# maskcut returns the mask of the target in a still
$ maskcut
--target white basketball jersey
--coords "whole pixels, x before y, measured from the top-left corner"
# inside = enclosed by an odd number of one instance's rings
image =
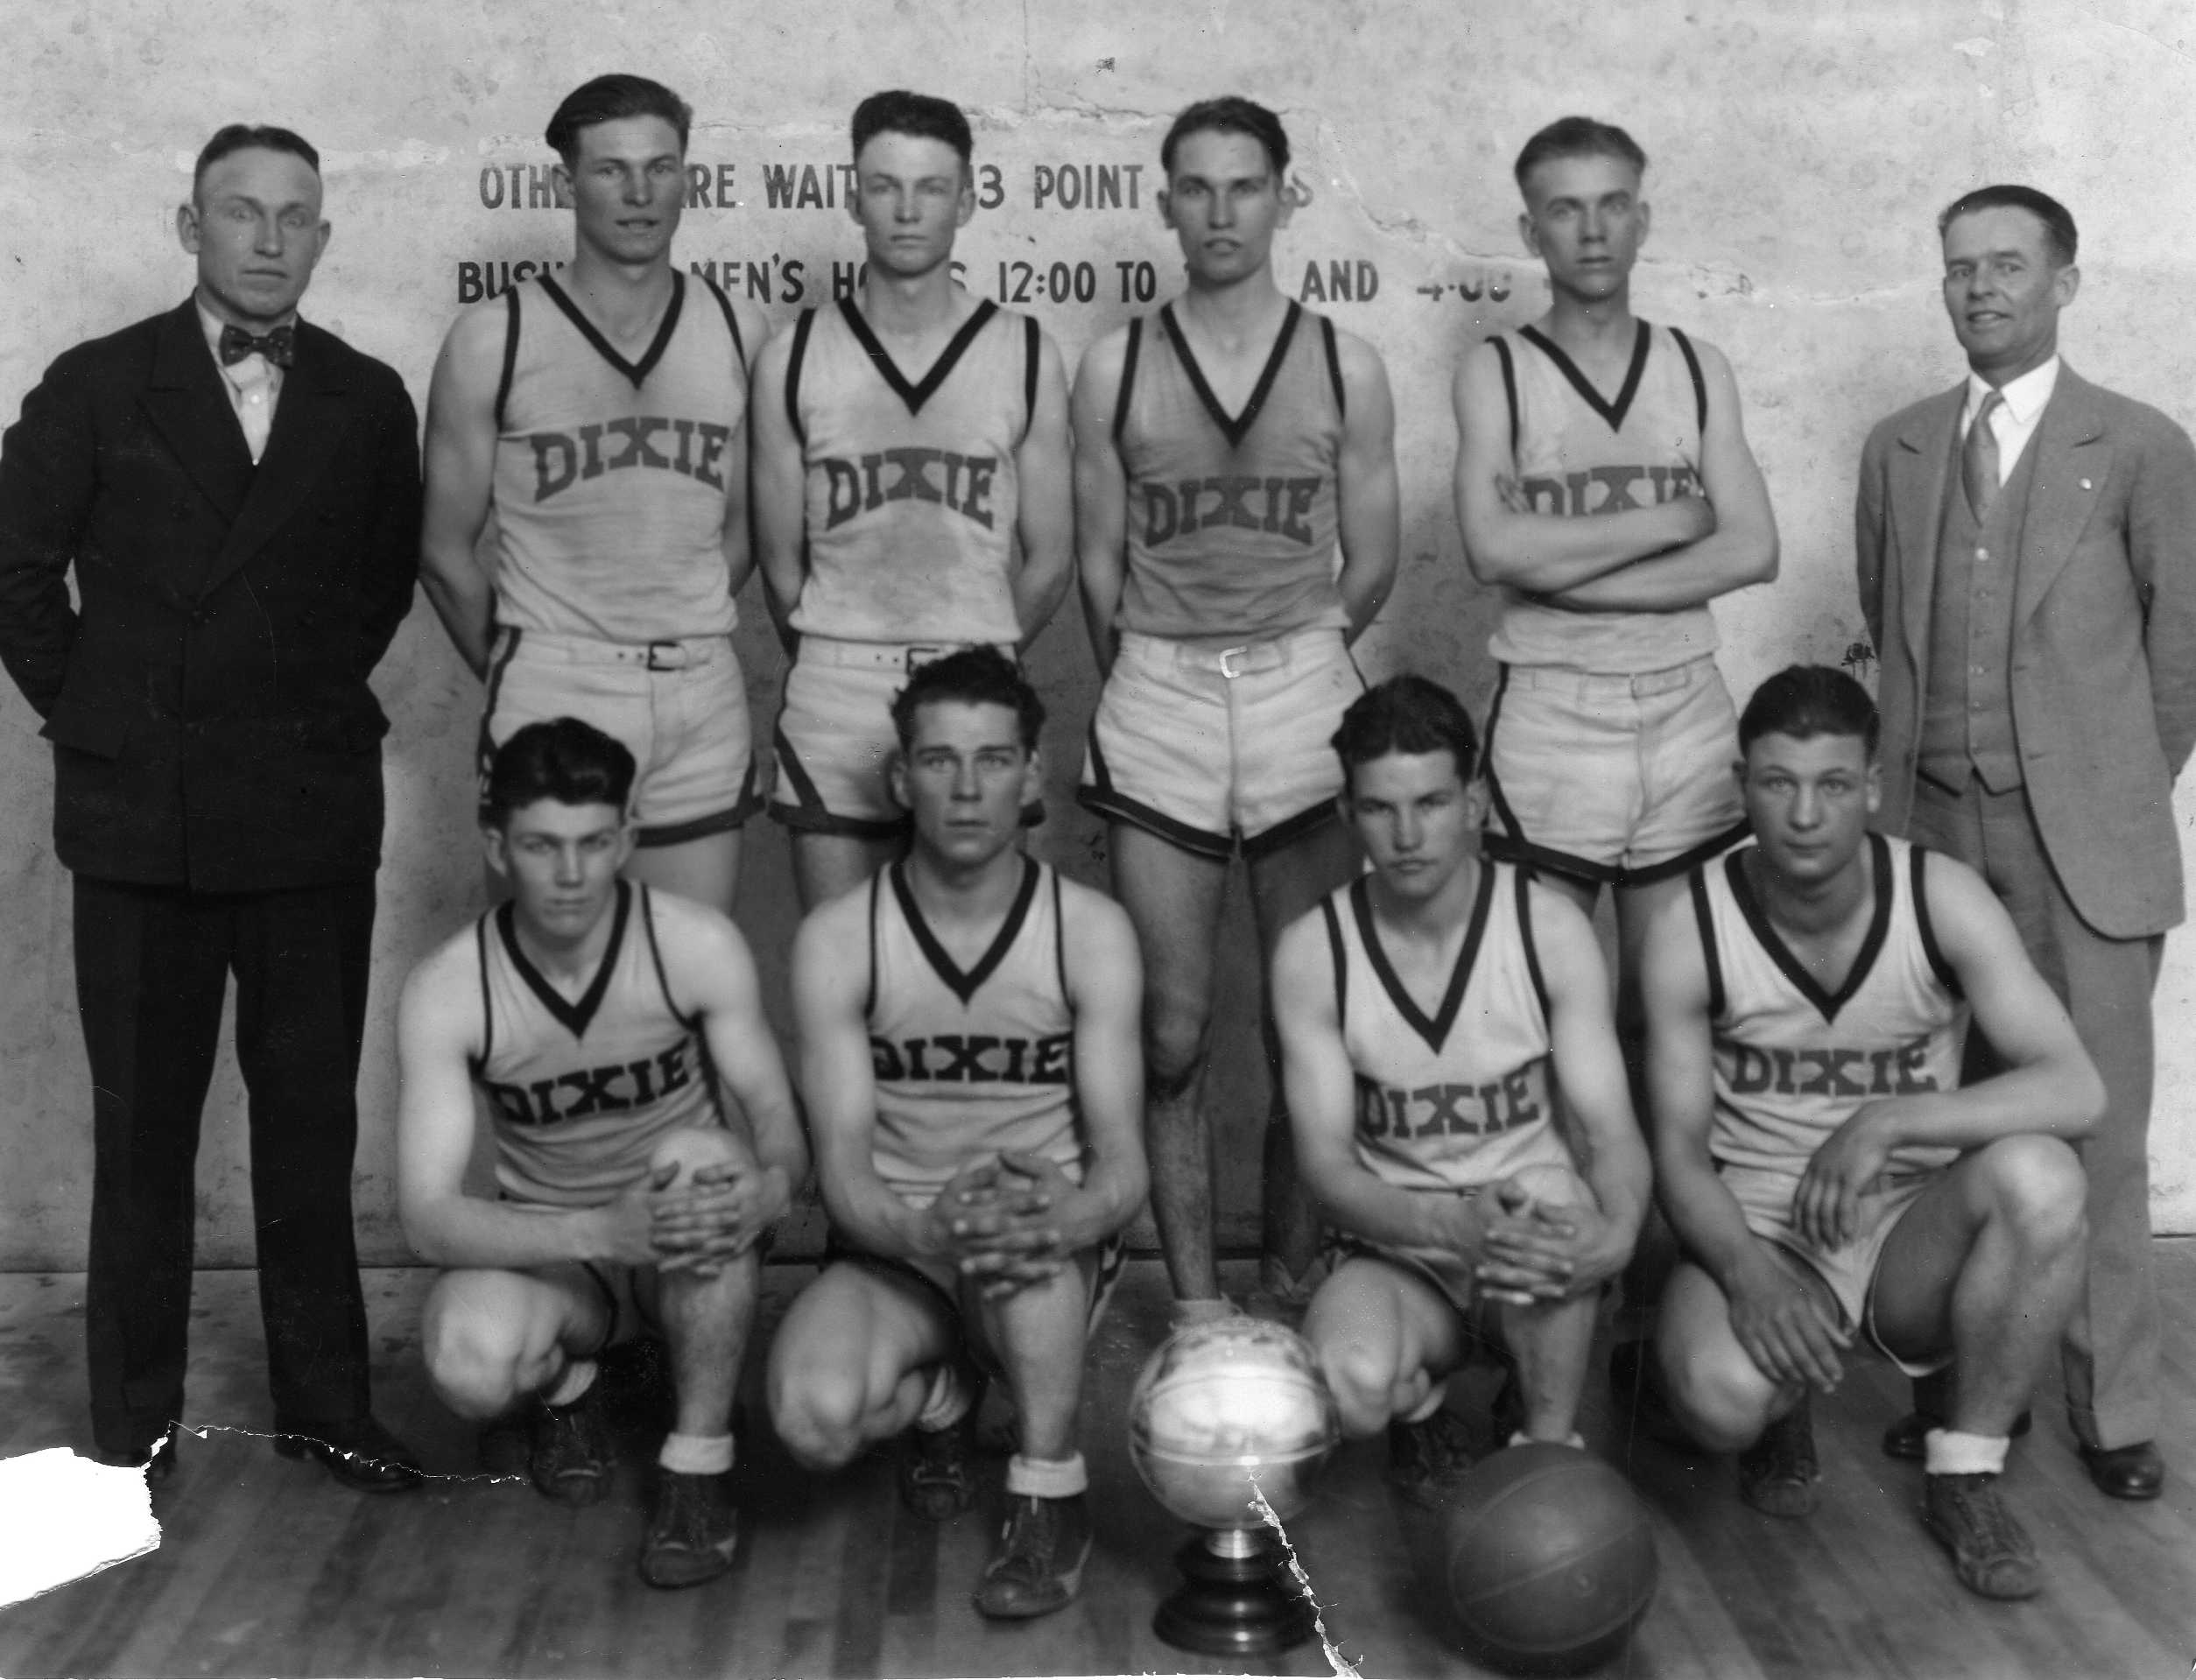
[[[741,462],[748,383],[743,353],[730,305],[713,283],[691,285],[675,271],[672,295],[655,339],[637,362],[628,362],[549,276],[510,287],[504,373],[498,400],[493,496],[499,535],[496,617],[500,624],[628,643],[729,633],[737,621],[721,540],[730,493],[727,467]]]
[[[1527,1166],[1573,1164],[1555,1123],[1546,999],[1532,938],[1526,875],[1509,864],[1484,862],[1461,949],[1436,1012],[1430,1016],[1405,989],[1382,947],[1365,876],[1321,902],[1335,970],[1337,1016],[1356,1081],[1356,1151],[1361,1163],[1383,1181],[1405,1189],[1453,1191],[1480,1187]]]
[[[645,1171],[656,1142],[672,1131],[721,1126],[711,1065],[697,1027],[672,1004],[655,935],[649,889],[620,882],[609,940],[588,991],[575,1002],[557,991],[523,952],[509,902],[482,917],[476,926],[485,1023],[484,1045],[472,1072],[495,1111],[496,1176],[503,1192],[517,1200],[576,1208],[606,1204]]]
[[[794,329],[785,387],[789,420],[805,452],[807,576],[789,623],[801,633],[853,642],[1016,644],[1021,635],[1012,593],[1019,506],[1017,454],[1029,424],[1038,377],[1039,334],[1035,320],[982,300],[918,383],[906,379],[851,299],[804,313]]]
[[[1930,928],[1924,890],[1925,850],[1875,833],[1869,840],[1874,909],[1863,943],[1843,984],[1827,992],[1778,935],[1751,887],[1743,861],[1756,848],[1749,844],[1693,871],[1691,885],[1707,968],[1714,1045],[1714,1114],[1709,1139],[1717,1162],[1785,1174],[1796,1184],[1815,1150],[1862,1104],[1872,1099],[1957,1088],[1967,1018],[1964,999]],[[1893,1178],[1933,1170],[1957,1156],[1951,1147],[1912,1146],[1895,1151],[1886,1170]]]
[[[1680,332],[1640,322],[1625,382],[1611,402],[1555,342],[1531,326],[1493,338],[1508,396],[1515,472],[1524,495],[1538,513],[1584,517],[1662,503],[1684,495],[1701,495],[1700,436],[1707,417],[1706,387],[1694,348]],[[1563,667],[1597,673],[1631,674],[1668,669],[1714,651],[1718,643],[1713,619],[1705,605],[1671,612],[1581,613],[1547,606],[1515,589],[1504,588],[1501,616],[1489,646],[1495,658],[1511,664]]]
[[[903,864],[894,863],[873,879],[870,890],[871,979],[867,1009],[877,1100],[873,1162],[881,1178],[908,1203],[926,1206],[953,1177],[973,1161],[1009,1150],[1050,1158],[1080,1181],[1083,1154],[1074,1083],[1073,1023],[1065,980],[1059,878],[1051,869],[1025,859],[1020,889],[991,945],[972,969],[963,972],[935,938],[914,897]]]

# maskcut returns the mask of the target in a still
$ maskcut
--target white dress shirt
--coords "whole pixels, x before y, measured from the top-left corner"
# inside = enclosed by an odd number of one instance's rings
[[[2001,489],[2010,477],[2055,389],[2061,358],[2054,354],[2039,366],[1997,388],[1971,371],[1960,424],[1960,437],[1964,441],[1981,403],[1994,388],[2003,399],[1991,412],[1989,425],[1998,447],[1998,476]]]

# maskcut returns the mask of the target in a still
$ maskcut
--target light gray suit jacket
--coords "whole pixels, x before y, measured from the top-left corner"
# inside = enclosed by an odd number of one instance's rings
[[[2180,427],[2156,410],[2087,383],[2062,363],[2054,392],[2027,447],[2036,452],[2032,483],[2017,555],[2009,685],[2017,747],[2030,801],[2048,854],[2074,909],[2097,932],[2117,938],[2160,933],[2184,917],[2180,844],[2171,810],[2172,784],[2196,742],[2196,450]],[[1881,828],[1904,834],[1911,814],[1925,692],[1939,526],[1965,391],[1965,384],[1895,413],[1875,428],[1864,447],[1855,514],[1860,602],[1878,651],[1883,720]]]

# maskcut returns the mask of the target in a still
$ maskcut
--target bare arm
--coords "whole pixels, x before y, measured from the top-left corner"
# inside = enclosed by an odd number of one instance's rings
[[[1766,1243],[1749,1232],[1738,1202],[1716,1172],[1709,1147],[1714,1110],[1713,1042],[1707,967],[1692,900],[1688,894],[1674,896],[1657,907],[1647,928],[1642,980],[1648,1023],[1647,1085],[1653,1114],[1653,1163],[1661,1204],[1686,1254],[1713,1277],[1729,1301],[1733,1331],[1757,1367],[1773,1381],[1833,1388],[1841,1374],[1841,1351],[1850,1339],[1816,1307],[1812,1297],[1773,1258]]]
[[[1697,540],[1715,529],[1716,510],[1702,497],[1680,497],[1653,507],[1579,517],[1515,508],[1517,468],[1510,437],[1509,407],[1496,349],[1484,342],[1469,352],[1458,369],[1453,393],[1460,438],[1453,488],[1468,565],[1478,581],[1545,594],[1570,589],[1641,559]]]
[[[1082,1181],[1052,1209],[1049,1221],[1065,1254],[1088,1248],[1125,1226],[1143,1206],[1149,1184],[1142,1134],[1144,1089],[1141,1037],[1142,973],[1139,950],[1129,918],[1115,902],[1091,889],[1063,882],[1063,937],[1068,1001],[1073,1016],[1073,1070],[1087,1159]]]
[[[1346,640],[1355,642],[1378,613],[1394,584],[1399,543],[1399,486],[1395,456],[1393,403],[1383,364],[1376,350],[1354,334],[1339,334],[1338,343],[1347,404],[1338,467],[1339,536],[1342,559],[1337,585],[1348,617]]]
[[[1073,573],[1074,524],[1066,380],[1059,350],[1049,334],[1041,335],[1036,404],[1016,459],[1019,494],[1017,527],[1022,559],[1013,585],[1021,647],[1027,649],[1049,622],[1067,592]]]
[[[1356,1106],[1355,1079],[1337,1011],[1334,961],[1321,912],[1315,909],[1285,929],[1274,952],[1271,984],[1283,1080],[1302,1183],[1309,1189],[1322,1214],[1345,1233],[1391,1246],[1445,1249],[1474,1262],[1481,1255],[1487,1224],[1479,1198],[1411,1191],[1386,1184],[1362,1163],[1355,1147]]]
[[[1085,352],[1073,396],[1075,549],[1086,629],[1102,678],[1110,670],[1117,643],[1115,622],[1125,579],[1128,482],[1113,433],[1127,335],[1124,329],[1105,335]]]
[[[750,439],[743,436],[723,455],[723,467],[726,482],[724,518],[720,535],[729,593],[736,596],[745,585],[753,567],[749,491]],[[729,299],[744,349],[748,390],[752,391],[754,370],[769,337],[768,320],[743,299]]]
[[[1701,473],[1705,494],[1714,511],[1714,530],[1694,542],[1643,559],[1554,595],[1555,604],[1596,611],[1669,611],[1700,605],[1734,590],[1776,578],[1779,542],[1766,486],[1744,435],[1739,393],[1727,360],[1714,346],[1695,341],[1708,394],[1707,423],[1701,436]]]
[[[774,336],[758,353],[750,390],[749,482],[755,559],[763,573],[766,603],[782,641],[790,651],[794,638],[787,625],[806,581],[806,462],[804,447],[785,411],[785,391],[792,333]]]
[[[475,556],[492,500],[497,420],[494,411],[507,327],[507,301],[470,308],[453,324],[438,359],[430,388],[425,456],[425,501],[419,540],[421,579],[426,592],[457,651],[477,677],[486,674],[494,608],[493,583]]]

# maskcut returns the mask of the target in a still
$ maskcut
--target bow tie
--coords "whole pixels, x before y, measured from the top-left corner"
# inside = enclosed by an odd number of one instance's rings
[[[232,325],[223,325],[219,336],[218,355],[224,368],[255,354],[264,356],[269,362],[286,369],[292,364],[294,328],[287,325],[277,327],[264,336],[257,336]]]

